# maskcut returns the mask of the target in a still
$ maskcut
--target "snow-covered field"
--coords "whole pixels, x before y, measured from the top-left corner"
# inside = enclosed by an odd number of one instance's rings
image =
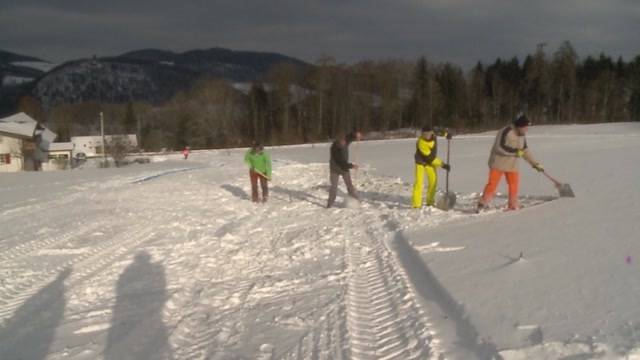
[[[454,211],[410,209],[414,140],[367,141],[351,146],[351,158],[364,166],[352,175],[363,199],[361,204],[340,200],[337,208],[325,209],[328,179],[328,144],[270,149],[275,163],[269,203],[256,205],[249,201],[249,183],[242,150],[196,152],[186,162],[173,155],[151,164],[115,169],[89,169],[49,173],[2,174],[0,184],[0,360],[9,359],[474,359],[599,359],[640,358],[640,142],[640,123],[581,126],[533,127],[529,137],[530,148],[551,174],[570,183],[578,197],[560,199],[547,179],[522,165],[522,211],[503,212],[504,197],[496,198],[493,209],[478,215],[470,213],[487,178],[486,162],[494,133],[453,138],[451,188],[458,193],[459,203]]]

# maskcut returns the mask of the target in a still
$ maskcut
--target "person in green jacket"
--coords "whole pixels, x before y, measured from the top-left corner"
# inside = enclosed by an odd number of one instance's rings
[[[246,152],[244,160],[251,170],[249,171],[252,193],[252,202],[260,202],[260,198],[258,192],[258,181],[260,182],[262,193],[262,202],[266,202],[268,197],[268,183],[271,179],[271,159],[269,154],[264,150],[263,145],[259,142],[254,142],[251,148]]]

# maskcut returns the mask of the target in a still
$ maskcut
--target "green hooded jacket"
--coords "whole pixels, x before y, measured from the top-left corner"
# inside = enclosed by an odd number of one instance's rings
[[[269,154],[265,151],[257,152],[251,149],[246,152],[244,160],[246,164],[251,168],[249,169],[254,169],[259,172],[265,175],[269,178],[271,178],[271,159]]]

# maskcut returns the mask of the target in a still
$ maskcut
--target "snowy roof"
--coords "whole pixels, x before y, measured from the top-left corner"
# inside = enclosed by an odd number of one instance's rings
[[[32,138],[38,124],[36,120],[33,119],[26,114],[21,112],[5,118],[0,119],[0,132],[21,137]]]
[[[11,137],[16,137],[26,139],[34,139],[34,137],[39,136],[40,137],[35,139],[38,144],[38,147],[43,151],[49,148],[49,144],[53,142],[57,136],[57,135],[46,127],[40,124],[35,120],[23,112],[4,118],[0,119],[0,133],[3,133]]]
[[[50,143],[49,146],[48,151],[69,151],[73,150],[73,143],[69,142],[60,142],[56,143]]]

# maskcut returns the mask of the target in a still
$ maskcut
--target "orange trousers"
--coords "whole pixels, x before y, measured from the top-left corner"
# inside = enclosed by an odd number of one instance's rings
[[[504,173],[508,186],[509,199],[508,204],[509,209],[518,209],[519,205],[518,201],[519,181],[519,172],[516,171],[512,172],[505,172],[493,169],[490,169],[488,182],[484,189],[481,200],[481,204],[486,205],[491,201],[495,194],[501,178]]]

